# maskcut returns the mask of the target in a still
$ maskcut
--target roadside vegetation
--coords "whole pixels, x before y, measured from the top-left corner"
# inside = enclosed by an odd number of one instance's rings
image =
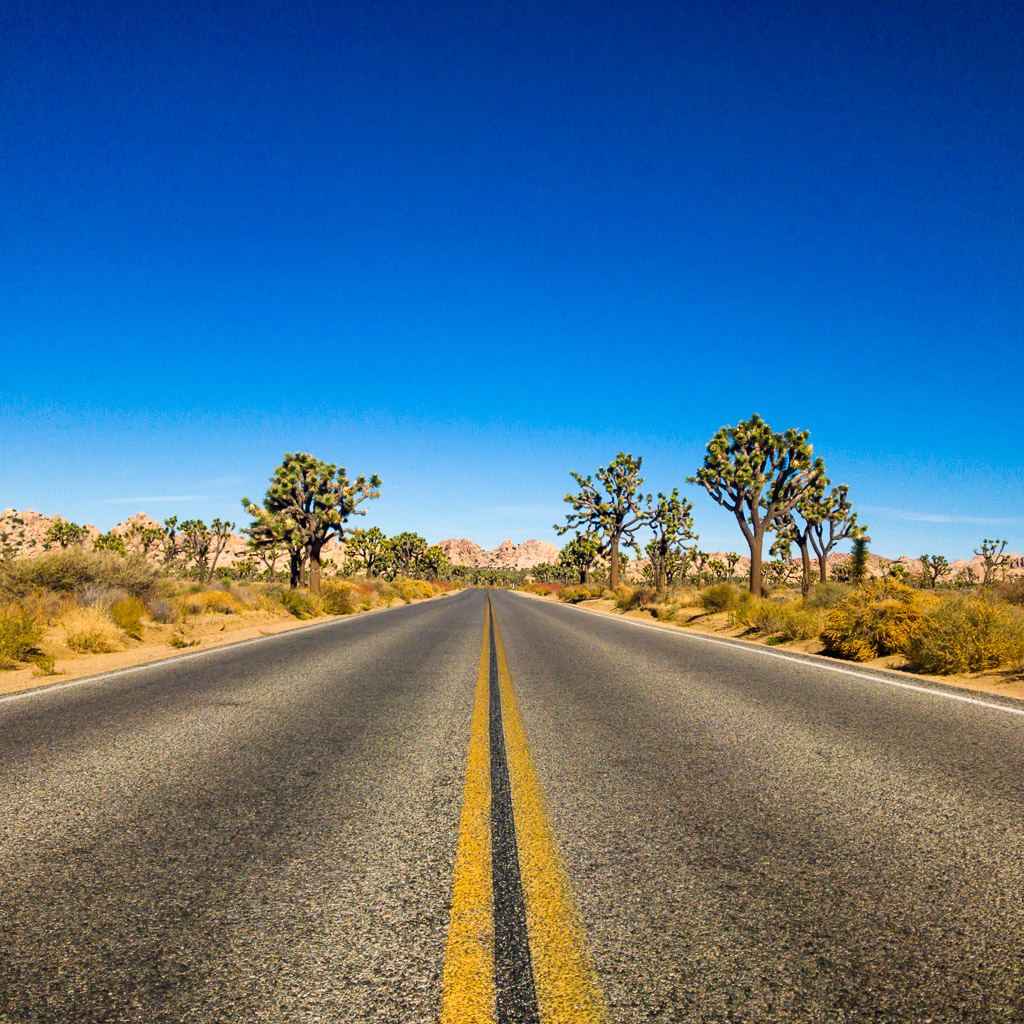
[[[353,614],[436,597],[460,586],[443,552],[412,532],[388,538],[376,527],[362,530],[347,527],[350,517],[366,513],[359,506],[379,495],[380,479],[375,475],[350,480],[344,470],[305,454],[289,454],[274,472],[263,504],[242,499],[253,520],[244,531],[248,549],[225,564],[224,554],[235,527],[233,522],[167,519],[161,528],[134,525],[124,532],[91,538],[84,527],[59,518],[46,535],[44,553],[20,558],[5,548],[0,559],[0,669],[31,668],[37,676],[61,674],[63,663],[88,656],[152,648],[190,649],[241,629],[263,626],[275,631],[290,621]],[[322,552],[331,537],[347,542],[343,571]]]
[[[755,413],[749,420],[720,428],[708,442],[703,462],[688,480],[734,516],[747,553],[746,579],[736,575],[740,554],[712,555],[702,549],[692,523],[692,504],[674,489],[668,494],[643,493],[642,458],[624,452],[591,475],[571,474],[579,490],[564,497],[571,510],[555,528],[561,535],[574,531],[556,564],[537,566],[521,585],[539,595],[701,629],[724,631],[769,644],[786,644],[859,663],[884,659],[891,666],[941,676],[995,671],[1024,674],[1024,580],[1007,581],[1007,540],[986,538],[974,552],[981,558],[981,577],[970,565],[954,572],[945,556],[921,554],[916,573],[900,562],[870,561],[867,528],[857,519],[846,484],[833,485],[805,430],[775,431]],[[837,564],[833,557],[844,540],[852,545],[848,558]],[[631,571],[626,549],[632,549],[639,571]]]

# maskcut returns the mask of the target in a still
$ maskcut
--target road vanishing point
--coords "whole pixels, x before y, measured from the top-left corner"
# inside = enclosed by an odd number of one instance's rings
[[[1024,705],[829,664],[775,650],[653,628],[500,591],[466,590],[448,598],[351,618],[0,699],[0,1022],[539,1022],[1024,1022]]]

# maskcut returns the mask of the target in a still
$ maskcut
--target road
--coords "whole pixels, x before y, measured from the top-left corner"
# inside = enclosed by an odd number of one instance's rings
[[[1024,707],[1009,700],[970,703],[829,669],[819,663],[653,629],[500,591],[466,591],[445,599],[344,620],[0,701],[0,1022],[629,1021],[701,1022],[1024,1021]]]

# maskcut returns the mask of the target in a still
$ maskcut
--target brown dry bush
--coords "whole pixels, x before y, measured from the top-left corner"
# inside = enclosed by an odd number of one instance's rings
[[[96,606],[83,606],[74,604],[68,606],[61,618],[65,645],[74,653],[107,653],[117,650],[120,646],[121,633],[112,621]]]
[[[157,596],[165,585],[156,572],[143,558],[136,556],[125,557],[110,551],[89,551],[73,547],[68,549],[25,558],[20,558],[0,563],[0,592],[13,596],[23,597],[35,591],[49,590],[64,594],[73,593],[90,584],[98,584],[144,599]]]
[[[0,605],[0,668],[9,668],[20,662],[28,661],[38,653],[38,647],[43,635],[43,628],[38,610],[21,602],[10,602]]]

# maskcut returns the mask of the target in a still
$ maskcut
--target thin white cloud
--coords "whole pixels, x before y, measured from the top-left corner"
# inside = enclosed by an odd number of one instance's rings
[[[1024,517],[983,517],[938,513],[931,513],[877,506],[862,506],[862,510],[867,514],[876,514],[887,515],[903,521],[937,523],[987,525],[991,526],[1014,525],[1024,523]]]
[[[94,499],[97,504],[134,504],[157,503],[179,503],[212,500],[214,496],[210,495],[175,495],[171,496],[149,496]]]

